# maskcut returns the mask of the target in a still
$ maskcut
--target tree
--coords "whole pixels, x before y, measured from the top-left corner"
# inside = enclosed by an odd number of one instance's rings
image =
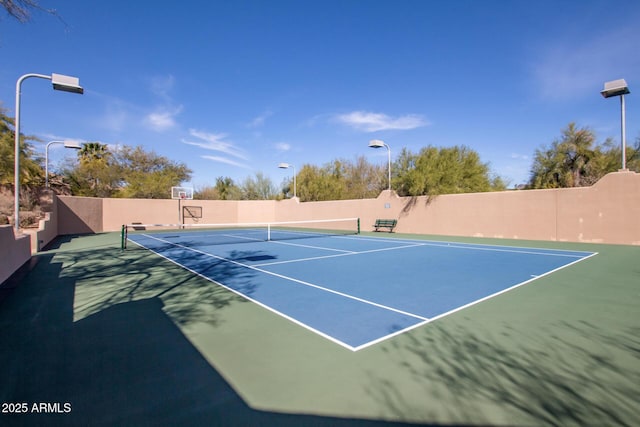
[[[242,192],[240,188],[234,182],[230,177],[218,177],[216,180],[216,185],[215,187],[218,192],[220,200],[240,200]]]
[[[15,140],[14,119],[6,116],[4,109],[0,108],[0,185],[9,186],[14,184],[15,156]],[[36,157],[32,144],[28,141],[39,141],[36,137],[21,135],[19,145],[20,167],[20,185],[33,186],[43,183],[44,173],[42,166],[44,162],[41,157]]]
[[[381,191],[387,188],[387,167],[382,165],[374,165],[368,162],[365,156],[359,156],[354,163],[344,161],[345,167],[345,175],[346,187],[345,198],[349,199],[374,198],[378,196]]]
[[[122,178],[123,184],[116,196],[131,198],[167,198],[170,193],[171,187],[177,186],[191,178],[191,170],[184,164],[173,161],[152,151],[148,153],[139,146],[135,148],[124,146],[118,153],[118,168]]]
[[[301,201],[313,201],[336,200],[342,199],[346,187],[343,178],[342,162],[338,160],[334,160],[333,162],[325,164],[324,167],[320,167],[308,164],[303,165],[297,177],[298,191],[298,195]]]
[[[278,194],[277,190],[270,179],[261,172],[257,172],[254,177],[247,177],[244,181],[240,188],[243,200],[264,200],[275,199]]]
[[[78,157],[81,162],[89,162],[99,160],[99,161],[106,160],[111,155],[106,144],[102,144],[98,142],[88,142],[83,144],[81,149],[78,152]]]
[[[93,142],[84,144],[82,149],[78,153],[77,163],[65,171],[71,182],[71,188],[74,195],[97,197],[159,198],[167,198],[171,187],[177,186],[182,182],[190,179],[191,170],[183,164],[174,162],[153,152],[148,152],[140,147],[135,148],[124,146],[115,153],[110,151],[108,145]]]
[[[219,176],[216,180],[215,186],[207,186],[197,189],[194,194],[194,199],[205,200],[240,200],[242,197],[242,190],[234,182],[232,178]]]
[[[77,152],[77,163],[69,167],[62,173],[69,178],[70,186],[73,195],[91,197],[111,197],[121,185],[121,175],[118,163],[109,150],[107,145],[96,142],[88,142],[83,144],[82,148]]]
[[[588,128],[578,129],[574,123],[570,123],[562,132],[562,137],[558,140],[553,141],[549,147],[544,146],[536,150],[530,176],[529,188],[556,188],[586,186],[592,185],[607,173],[615,171],[620,168],[621,149],[616,147],[611,139],[607,139],[601,144],[597,144],[595,134]],[[639,159],[640,137],[634,147],[627,147],[626,154],[628,160],[627,167],[631,170],[640,171]]]
[[[506,186],[502,178],[491,176],[488,164],[481,162],[479,154],[466,146],[457,146],[446,148],[439,148],[432,146],[421,148],[419,153],[415,154],[404,148],[394,163],[395,177],[392,181],[392,185],[401,196],[415,196],[478,192],[504,190]]]

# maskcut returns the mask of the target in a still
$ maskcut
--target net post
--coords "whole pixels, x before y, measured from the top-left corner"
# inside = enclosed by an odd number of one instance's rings
[[[126,249],[127,231],[127,226],[123,224],[122,226],[121,233],[121,249]]]
[[[267,224],[267,241],[271,241],[271,224]]]
[[[357,221],[357,233],[355,234],[360,234],[361,229],[360,228],[360,219],[358,216]]]

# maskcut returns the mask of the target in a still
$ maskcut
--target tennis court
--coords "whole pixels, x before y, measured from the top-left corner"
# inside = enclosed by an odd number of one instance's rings
[[[186,230],[182,229],[128,234],[129,240],[198,275],[214,282],[344,347],[356,351],[541,277],[595,255],[593,252],[525,248],[363,236],[357,235],[357,218],[320,222],[323,228],[315,229],[318,223],[308,222],[266,224],[262,227],[239,225],[235,227],[206,225]],[[246,281],[246,274],[228,274],[230,264],[251,273],[251,282]]]
[[[270,240],[250,230],[233,230],[230,237],[242,236],[243,244],[215,238],[202,230],[153,230],[149,228],[129,234],[129,249],[122,250],[120,233],[60,237],[38,255],[16,280],[20,282],[0,304],[0,403],[20,402],[70,403],[70,413],[0,414],[1,425],[311,425],[320,426],[445,425],[449,426],[634,425],[640,412],[640,327],[638,290],[640,247],[628,246],[373,233],[334,233],[318,236],[275,236]]]

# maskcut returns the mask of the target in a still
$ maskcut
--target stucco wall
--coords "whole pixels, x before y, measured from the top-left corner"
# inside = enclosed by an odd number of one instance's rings
[[[98,198],[63,196],[59,196],[57,202],[56,207],[58,219],[58,235],[79,234],[94,233],[104,231],[103,218],[103,199]],[[129,208],[134,209],[134,203]]]
[[[22,234],[16,237],[12,226],[8,225],[0,225],[0,285],[15,272],[15,271],[31,258],[31,245],[30,236],[26,234]]]
[[[579,188],[443,195],[430,199],[426,197],[402,198],[389,191],[384,191],[375,199],[299,203],[297,200],[271,201],[217,201],[193,200],[181,203],[202,207],[203,217],[199,223],[265,222],[313,219],[360,217],[363,231],[370,231],[376,218],[398,218],[397,232],[425,234],[584,242],[596,242],[640,245],[640,174],[629,172],[609,173],[592,187]],[[179,223],[178,201],[174,200],[104,199],[61,197],[58,206],[59,234],[68,234],[119,230],[122,224],[129,224],[134,222],[172,224]],[[186,218],[185,223],[194,222]]]
[[[37,229],[25,229],[24,232],[30,236],[31,242],[31,249],[33,253],[38,252],[49,243],[58,236],[57,218],[56,211],[45,213],[45,218],[39,221],[39,225]]]

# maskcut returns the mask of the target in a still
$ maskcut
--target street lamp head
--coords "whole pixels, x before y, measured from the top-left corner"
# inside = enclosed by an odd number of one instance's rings
[[[296,193],[297,184],[296,181],[296,176],[295,169],[294,165],[287,163],[278,163],[278,168],[285,169],[292,168],[293,170],[293,177],[294,185],[293,198],[295,199],[297,198]]]
[[[78,149],[82,149],[82,145],[75,141],[65,141],[64,143],[64,147],[67,148]]]
[[[382,140],[375,140],[375,139],[370,141],[368,146],[372,148],[381,148],[385,146],[385,144]]]
[[[625,113],[625,100],[624,95],[629,94],[630,91],[625,80],[623,79],[620,79],[604,83],[604,90],[600,91],[604,98],[615,97],[620,96],[621,114],[621,159],[622,171],[626,171],[626,146]]]
[[[630,93],[629,89],[625,80],[624,79],[614,80],[616,81],[605,82],[604,89],[600,92],[604,98],[606,98],[624,95]]]
[[[80,94],[84,94],[84,90],[79,84],[79,79],[76,77],[68,76],[54,73],[51,75],[51,79],[54,89],[57,90]]]

